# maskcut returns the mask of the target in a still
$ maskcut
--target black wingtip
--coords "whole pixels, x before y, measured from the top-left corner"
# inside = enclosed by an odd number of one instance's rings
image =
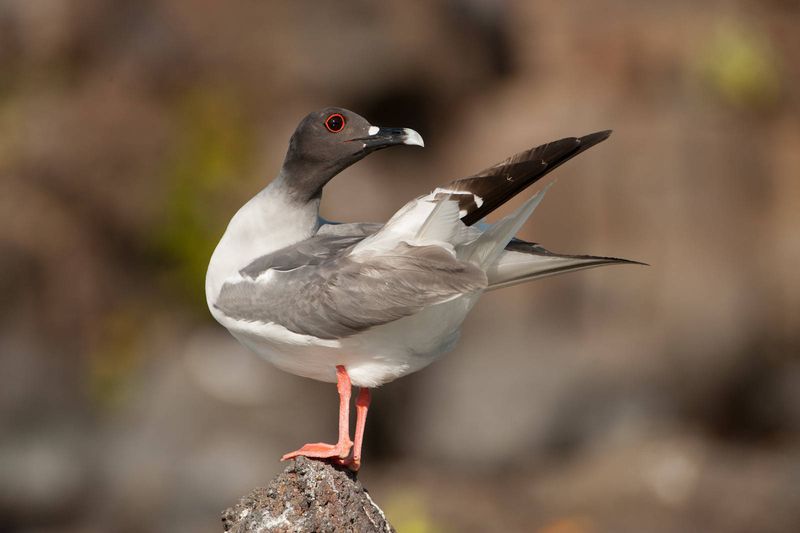
[[[618,258],[609,257],[603,259],[608,259],[610,262],[618,264],[628,264],[642,266],[652,266],[648,263],[630,259]]]
[[[612,130],[605,130],[593,133],[583,136],[579,138],[581,145],[585,149],[595,145],[609,138],[612,133]]]
[[[593,260],[597,260],[602,262],[602,264],[629,264],[643,266],[651,266],[650,264],[636,260],[606,256],[597,256],[585,254],[564,254],[552,252],[539,244],[522,240],[514,237],[508,244],[504,250],[517,252],[548,256],[555,256],[565,258]]]
[[[554,255],[558,255],[564,257],[569,257],[591,259],[596,259],[601,261],[605,264],[623,264],[643,266],[651,266],[650,264],[636,260],[634,260],[616,257],[601,256],[583,255],[573,255],[551,254]]]
[[[471,176],[452,181],[447,187],[450,191],[464,191],[463,199],[471,201],[473,196],[478,196],[483,202],[459,206],[467,212],[461,219],[466,225],[471,225],[480,220],[517,194],[569,160],[609,137],[612,130],[605,130],[578,137],[568,137],[540,145],[514,155],[500,163]]]

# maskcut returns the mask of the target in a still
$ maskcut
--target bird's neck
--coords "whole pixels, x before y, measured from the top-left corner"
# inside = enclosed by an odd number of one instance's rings
[[[250,200],[234,215],[211,258],[206,278],[206,294],[209,305],[213,303],[226,279],[237,275],[240,270],[257,258],[311,237],[318,230],[320,197],[318,196],[304,202],[297,201],[287,186],[285,178],[281,175]]]
[[[322,193],[322,188],[337,174],[348,165],[337,161],[309,161],[298,156],[289,149],[279,175],[273,183],[277,188],[281,189],[282,193],[296,202],[302,204],[315,200],[319,201]]]

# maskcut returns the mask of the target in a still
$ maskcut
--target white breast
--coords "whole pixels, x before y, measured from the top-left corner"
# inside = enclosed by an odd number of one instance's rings
[[[218,313],[213,305],[225,281],[232,277],[238,277],[238,272],[257,258],[308,238],[314,234],[318,227],[319,199],[300,206],[284,193],[279,182],[275,181],[245,204],[233,217],[211,257],[206,277],[206,298],[211,313],[219,321]]]

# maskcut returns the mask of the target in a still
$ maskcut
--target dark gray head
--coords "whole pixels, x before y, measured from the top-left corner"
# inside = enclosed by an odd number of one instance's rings
[[[406,128],[388,128],[373,126],[364,118],[353,112],[342,108],[331,107],[308,115],[302,120],[292,136],[281,172],[285,185],[289,188],[290,194],[300,201],[305,202],[320,196],[324,185],[339,172],[376,150],[400,144],[424,146],[422,138],[416,131]]]

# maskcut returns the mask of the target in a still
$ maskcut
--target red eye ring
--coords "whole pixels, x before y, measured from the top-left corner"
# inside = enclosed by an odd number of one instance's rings
[[[327,130],[333,133],[337,133],[343,130],[345,126],[346,121],[343,115],[339,113],[335,113],[327,117],[325,121],[325,126]]]

